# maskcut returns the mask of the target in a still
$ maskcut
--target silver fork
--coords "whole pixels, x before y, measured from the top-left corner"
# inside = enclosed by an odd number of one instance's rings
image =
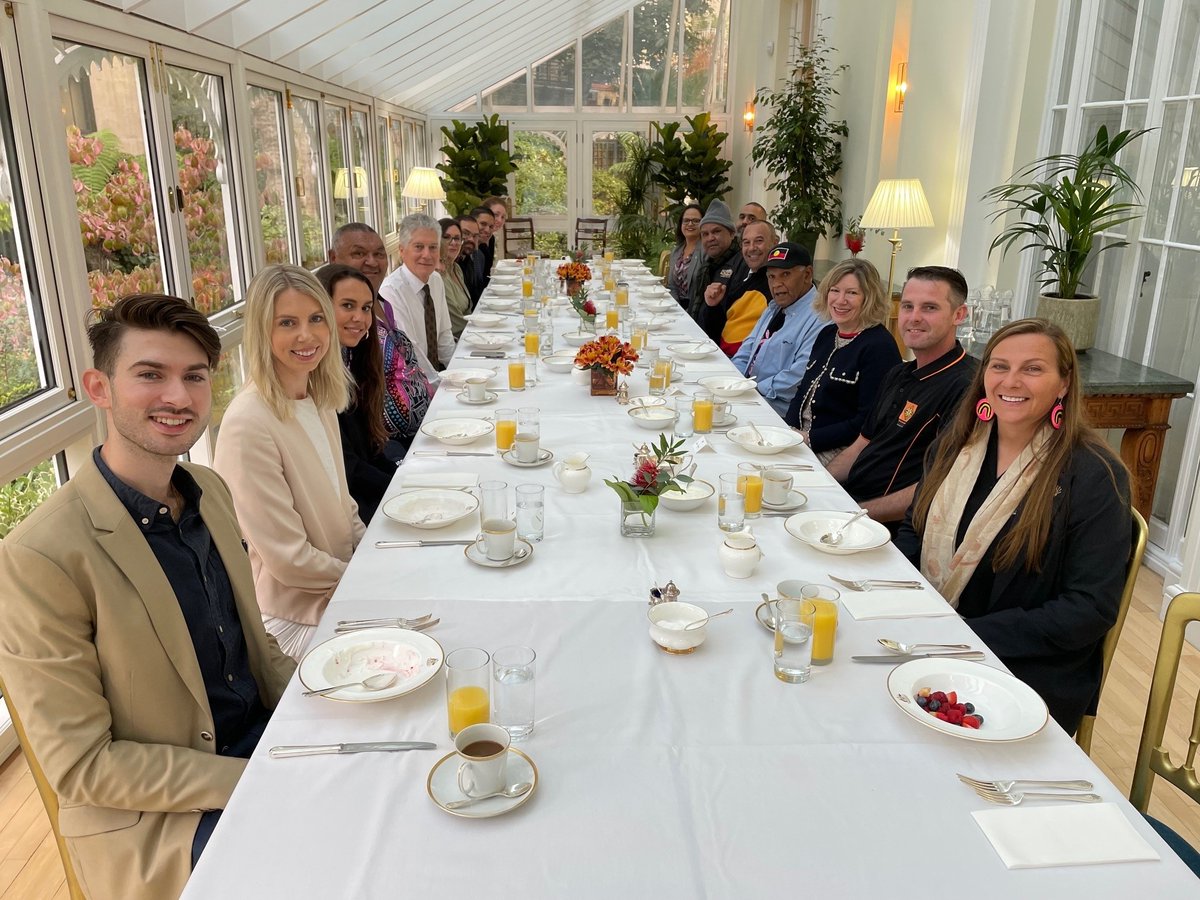
[[[1053,788],[1068,790],[1091,791],[1094,785],[1089,781],[1083,780],[1038,780],[1022,779],[1002,781],[998,780],[980,780],[957,772],[958,779],[978,790],[985,790],[1003,793],[1012,791],[1014,787],[1018,785],[1030,787]]]
[[[407,625],[401,624],[395,620],[375,623],[338,625],[335,629],[335,634],[343,634],[356,631],[376,628],[391,627],[415,631],[424,631],[440,623],[440,618]]]
[[[976,793],[989,802],[1001,805],[1016,806],[1027,800],[1052,800],[1090,803],[1103,801],[1102,797],[1093,793],[1076,794],[1068,793],[1009,792],[999,792],[976,789]]]
[[[346,626],[373,627],[377,626],[410,627],[426,622],[433,617],[431,613],[415,618],[391,617],[383,617],[347,620],[340,620],[336,623],[339,627]]]
[[[892,589],[923,589],[923,584],[917,581],[875,579],[852,580],[840,578],[829,574],[830,579],[852,590],[863,592],[879,589],[887,590]]]

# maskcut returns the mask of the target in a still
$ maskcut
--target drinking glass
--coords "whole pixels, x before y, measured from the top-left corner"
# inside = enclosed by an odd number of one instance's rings
[[[831,586],[820,584],[806,584],[802,589],[801,595],[803,599],[813,603],[815,610],[811,656],[812,665],[826,665],[833,661],[840,592]]]
[[[448,727],[452,738],[467,726],[490,722],[489,671],[490,654],[479,648],[459,648],[446,655],[445,660]]]
[[[495,426],[496,446],[499,451],[505,451],[512,448],[517,426],[517,415],[515,409],[497,409],[495,416]]]
[[[629,286],[627,282],[619,281],[616,286],[615,297],[615,302],[617,307],[627,307],[629,300]]]
[[[513,359],[509,359],[508,364],[509,387],[511,391],[518,392],[524,391],[526,386],[526,365],[524,357],[520,357]]]
[[[493,707],[492,722],[504,728],[514,741],[528,737],[534,731],[535,705],[535,666],[536,654],[531,648],[519,646],[508,646],[496,650],[492,657],[492,697]]]
[[[814,604],[809,601],[791,598],[781,598],[771,604],[775,629],[773,664],[775,678],[790,683],[801,683],[808,680],[811,672],[814,623],[816,611]]]
[[[675,399],[675,408],[678,416],[674,430],[674,434],[680,437],[690,437],[694,434],[693,419],[693,402],[691,397],[678,395]]]
[[[737,483],[739,492],[743,494],[744,499],[745,517],[749,519],[761,517],[763,486],[762,467],[753,463],[739,463]]]
[[[481,521],[486,525],[487,520],[509,520],[508,501],[508,486],[506,482],[497,480],[481,481],[479,487],[481,501],[480,506]]]
[[[544,495],[545,489],[543,485],[524,483],[515,487],[517,537],[532,543],[541,542],[544,537]]]
[[[517,410],[517,427],[514,444],[517,458],[523,462],[536,462],[538,458],[540,449],[540,410],[535,407],[522,407]]]
[[[709,390],[701,389],[693,393],[692,400],[693,426],[696,434],[706,434],[711,433],[713,425],[713,394]]]
[[[535,385],[538,381],[538,356],[536,352],[531,353],[527,350],[525,354],[523,364],[524,366],[526,385]]]
[[[744,499],[742,494],[738,489],[738,474],[731,473],[719,475],[718,518],[718,525],[721,530],[727,532],[741,531],[744,526]]]

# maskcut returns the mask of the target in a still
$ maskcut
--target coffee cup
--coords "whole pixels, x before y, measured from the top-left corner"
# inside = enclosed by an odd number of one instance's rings
[[[506,772],[511,737],[502,726],[482,723],[469,726],[461,730],[455,738],[454,745],[460,760],[457,777],[459,789],[468,797],[476,797],[500,791],[507,787]]]
[[[540,451],[540,439],[537,433],[517,431],[514,443],[515,455],[518,462],[531,464],[539,461]]]
[[[792,475],[785,471],[778,469],[767,469],[763,475],[763,498],[768,504],[781,505],[787,502],[792,489],[793,481]]]
[[[484,551],[487,559],[498,562],[511,559],[515,551],[516,529],[515,521],[506,519],[485,519],[482,523],[482,529],[481,539],[484,545]]]
[[[470,378],[465,381],[467,397],[472,401],[482,402],[486,399],[487,389],[486,391],[487,379],[481,378]]]

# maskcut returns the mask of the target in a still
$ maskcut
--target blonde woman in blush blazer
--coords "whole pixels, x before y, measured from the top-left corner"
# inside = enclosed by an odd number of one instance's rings
[[[247,540],[256,593],[265,626],[286,653],[298,659],[304,654],[312,633],[365,530],[347,488],[337,415],[348,403],[351,381],[339,354],[332,304],[326,291],[306,269],[277,264],[261,270],[248,287],[245,308],[245,345],[250,379],[222,416],[213,465],[230,485],[239,522]]]

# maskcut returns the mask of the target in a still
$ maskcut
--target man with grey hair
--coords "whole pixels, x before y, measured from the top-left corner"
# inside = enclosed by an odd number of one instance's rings
[[[334,232],[327,256],[327,264],[342,264],[358,270],[369,279],[374,290],[378,292],[388,271],[388,257],[383,240],[371,225],[360,222],[351,222],[341,226]]]
[[[398,231],[399,247],[402,264],[384,280],[379,292],[380,296],[392,309],[396,324],[409,337],[417,351],[418,359],[427,376],[435,380],[451,359],[457,344],[453,337],[443,281],[436,269],[438,263],[441,233],[438,221],[423,213],[407,215],[401,222]]]

